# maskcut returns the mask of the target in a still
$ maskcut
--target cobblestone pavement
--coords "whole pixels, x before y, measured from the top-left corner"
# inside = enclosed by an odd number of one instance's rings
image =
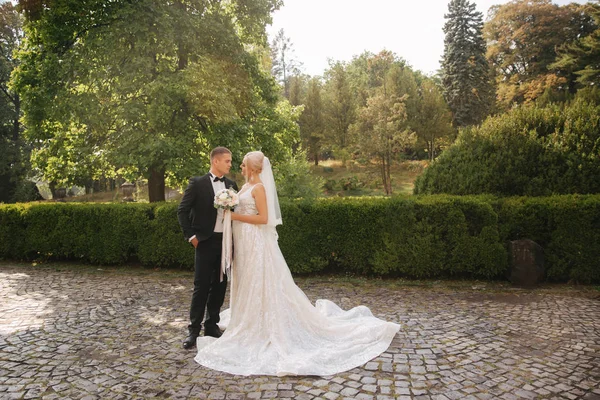
[[[311,299],[329,298],[346,309],[364,303],[379,317],[400,323],[402,328],[387,351],[367,364],[336,376],[318,377],[242,377],[216,372],[200,366],[193,361],[194,351],[183,350],[181,344],[186,332],[186,316],[191,293],[192,274],[187,272],[166,272],[138,269],[125,270],[52,264],[41,267],[3,263],[0,267],[0,399],[118,399],[141,398],[206,399],[375,399],[600,399],[600,292],[589,287],[577,289],[560,286],[533,290],[520,290],[493,283],[428,283],[419,285],[388,281],[319,278],[305,278],[296,280]]]

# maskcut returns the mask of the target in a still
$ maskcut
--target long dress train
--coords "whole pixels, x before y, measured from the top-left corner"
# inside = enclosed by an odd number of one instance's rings
[[[194,361],[209,368],[238,375],[331,375],[357,367],[376,357],[387,349],[400,327],[394,323],[384,321],[374,317],[367,307],[361,305],[345,312],[330,300],[317,300],[315,307],[295,283],[278,245],[276,229],[272,226],[251,224],[233,221],[233,234],[235,250],[232,270],[230,308],[222,313],[222,325],[227,326],[223,336],[218,339],[210,337],[199,337],[197,341],[198,351]],[[251,186],[240,192],[240,204],[235,211],[243,214],[257,214]]]

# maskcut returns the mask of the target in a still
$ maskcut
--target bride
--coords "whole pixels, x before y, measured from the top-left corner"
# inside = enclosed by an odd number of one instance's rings
[[[219,339],[207,336],[197,338],[198,351],[194,361],[209,368],[239,375],[331,375],[357,367],[376,357],[387,349],[400,326],[375,318],[367,307],[361,305],[346,312],[329,300],[318,300],[314,307],[300,288],[296,286],[285,260],[278,246],[276,226],[282,222],[275,184],[269,160],[259,151],[246,154],[241,165],[246,182],[239,192],[239,204],[231,215],[233,226],[234,256],[231,281],[230,309],[223,312],[221,325],[227,328]]]

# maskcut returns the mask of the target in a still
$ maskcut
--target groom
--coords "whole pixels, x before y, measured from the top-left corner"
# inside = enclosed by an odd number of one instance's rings
[[[222,333],[217,324],[220,320],[219,312],[224,301],[227,283],[226,276],[220,283],[220,270],[223,229],[223,210],[214,208],[214,194],[220,190],[230,188],[238,189],[235,182],[223,176],[230,172],[232,157],[231,153],[226,147],[216,147],[210,154],[211,167],[209,173],[203,176],[191,178],[179,205],[177,213],[179,222],[185,237],[195,248],[195,264],[194,287],[190,310],[190,323],[188,327],[188,336],[183,343],[183,348],[188,349],[194,347],[200,332],[206,308],[208,315],[204,328],[204,336],[220,337]]]

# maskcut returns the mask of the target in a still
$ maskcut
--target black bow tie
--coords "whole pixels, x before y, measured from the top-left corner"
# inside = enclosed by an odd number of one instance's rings
[[[225,178],[224,176],[220,178],[216,176],[215,176],[213,180],[213,182],[222,181],[220,182],[225,182]]]

